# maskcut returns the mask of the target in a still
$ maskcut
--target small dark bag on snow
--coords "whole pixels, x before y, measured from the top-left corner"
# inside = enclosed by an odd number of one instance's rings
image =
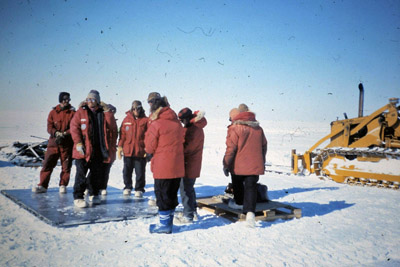
[[[268,202],[269,201],[268,196],[268,187],[265,185],[258,183],[257,186],[257,203],[266,202]]]
[[[258,183],[257,184],[257,203],[267,202],[269,201],[268,196],[268,187],[265,185]],[[234,193],[233,190],[232,183],[229,183],[225,189],[225,193],[229,194],[233,194]]]

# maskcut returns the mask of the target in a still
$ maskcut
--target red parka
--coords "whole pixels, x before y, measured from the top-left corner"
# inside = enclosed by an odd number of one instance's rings
[[[265,166],[265,160],[267,149],[267,141],[263,131],[259,124],[255,119],[255,114],[251,112],[242,112],[233,119],[233,123],[229,126],[226,141],[226,150],[223,162],[224,168],[228,168],[234,175],[260,175],[264,174]]]
[[[145,145],[144,141],[145,137],[145,133],[147,129],[148,119],[146,116],[138,118],[135,118],[131,111],[127,111],[126,116],[122,122],[120,130],[120,138],[118,144],[118,146],[123,148],[123,152],[124,156],[131,157],[145,157]]]
[[[50,135],[48,143],[48,147],[57,147],[55,135],[57,131],[64,133],[65,132],[67,133],[67,137],[70,141],[67,139],[64,145],[67,146],[72,145],[72,141],[69,135],[70,133],[70,123],[75,113],[75,108],[70,105],[67,106],[62,109],[60,105],[55,106],[50,112],[48,116],[47,123],[47,130]]]
[[[75,114],[71,122],[71,135],[74,142],[73,155],[73,159],[84,159],[89,162],[92,152],[92,141],[90,138],[91,127],[94,127],[89,122],[89,116],[88,112],[89,106],[80,104],[82,105]],[[105,147],[108,152],[108,158],[102,162],[107,163],[111,163],[112,148],[110,152],[110,146],[116,146],[116,137],[115,138],[115,142],[111,145],[111,140],[107,140],[112,136],[117,136],[117,126],[114,118],[114,123],[112,121],[114,117],[104,114],[103,127],[104,131]],[[76,145],[81,142],[84,146],[85,151],[85,155],[81,155],[76,149]],[[98,108],[103,109],[100,105]]]
[[[145,135],[145,150],[147,154],[153,154],[151,161],[151,169],[154,179],[167,179],[184,177],[185,173],[183,144],[184,138],[183,128],[174,111],[168,107],[161,107],[151,114],[147,131]]]
[[[108,150],[110,158],[110,163],[114,162],[116,158],[116,154],[117,146],[116,148],[118,136],[118,128],[114,114],[105,103],[101,102],[101,106],[103,107],[104,111],[104,115],[106,123],[106,127],[108,130],[106,134],[107,141],[109,145],[109,150]]]
[[[190,121],[191,125],[184,129],[185,138],[184,145],[185,172],[185,178],[196,178],[200,176],[202,160],[203,149],[204,141],[204,133],[203,128],[207,125],[207,121],[204,116],[204,112],[195,111],[194,113],[195,117]]]

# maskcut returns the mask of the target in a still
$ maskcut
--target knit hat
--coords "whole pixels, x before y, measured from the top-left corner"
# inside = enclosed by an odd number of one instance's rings
[[[100,95],[98,91],[96,90],[91,90],[88,95],[87,98],[88,99],[90,98],[95,99],[98,104],[100,104]]]
[[[70,94],[67,92],[60,92],[59,95],[59,103],[62,103],[63,99],[67,97],[68,99],[70,98]]]
[[[186,119],[190,119],[189,120],[193,118],[193,114],[191,109],[186,107],[179,111],[178,116],[180,120]]]
[[[249,110],[248,106],[246,104],[242,103],[243,104],[240,104],[238,108],[240,112],[248,112]]]
[[[115,114],[117,111],[116,107],[111,104],[107,104],[107,108],[113,113]]]
[[[136,100],[132,102],[132,109],[133,109],[137,108],[136,109],[142,108],[142,104],[141,101]]]
[[[240,112],[238,108],[233,108],[229,113],[230,120],[233,121],[234,121],[234,119]]]
[[[149,102],[153,100],[161,98],[161,95],[157,92],[153,92],[149,94],[148,97],[147,101]]]

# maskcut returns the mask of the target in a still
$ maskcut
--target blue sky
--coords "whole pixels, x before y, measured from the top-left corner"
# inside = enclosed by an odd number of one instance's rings
[[[388,103],[388,97],[400,97],[400,1],[135,1],[76,1],[70,0],[48,1],[24,1],[0,0],[0,89],[1,93],[0,110],[31,110],[48,112],[58,101],[58,92],[70,91],[73,105],[77,107],[91,89],[100,91],[102,100],[117,106],[119,117],[128,109],[134,99],[145,101],[149,92],[156,91],[167,96],[173,109],[177,111],[185,106],[206,111],[208,117],[226,116],[232,107],[245,102],[262,119],[279,120],[330,121],[343,117],[343,112],[354,118],[358,113],[358,83],[363,82],[365,90],[365,115]]]

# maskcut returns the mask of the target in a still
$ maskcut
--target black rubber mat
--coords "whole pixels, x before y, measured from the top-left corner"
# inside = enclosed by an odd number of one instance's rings
[[[111,187],[106,188],[108,193],[106,196],[100,196],[101,200],[101,204],[97,205],[89,204],[88,208],[78,208],[73,205],[73,188],[67,187],[67,194],[60,194],[58,188],[49,188],[46,193],[38,194],[33,193],[30,189],[2,190],[1,193],[28,211],[47,223],[54,226],[61,227],[67,227],[88,224],[135,219],[137,218],[150,217],[157,215],[158,209],[154,206],[149,206],[147,197],[137,199],[133,196],[123,196],[122,190]]]

